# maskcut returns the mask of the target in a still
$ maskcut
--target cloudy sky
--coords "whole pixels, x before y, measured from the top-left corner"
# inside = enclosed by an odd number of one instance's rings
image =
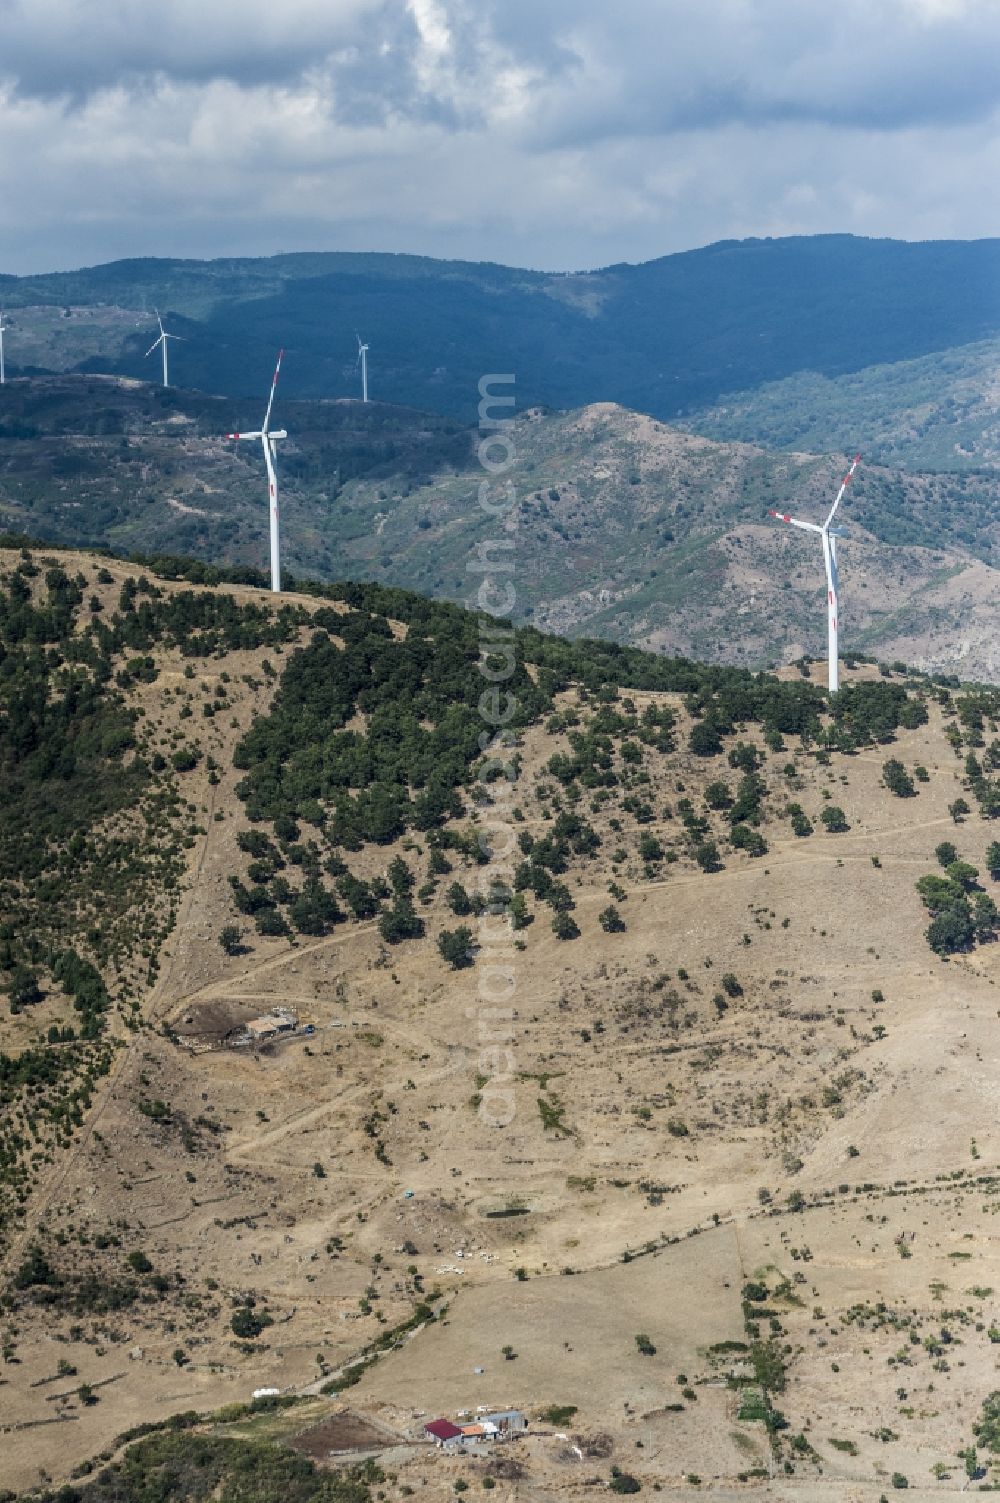
[[[0,271],[61,269],[131,255],[213,256],[304,249],[400,250],[560,269],[638,260],[724,238],[837,230],[914,239],[1000,235],[1000,0],[464,0],[0,0]]]

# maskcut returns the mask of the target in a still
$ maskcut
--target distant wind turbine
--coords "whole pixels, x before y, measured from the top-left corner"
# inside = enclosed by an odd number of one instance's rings
[[[163,372],[162,383],[164,387],[169,386],[168,371],[168,339],[179,339],[183,341],[183,337],[167,333],[164,328],[158,310],[154,310],[159,328],[159,337],[146,353],[146,358],[154,352],[158,346],[162,349],[162,368]]]
[[[275,441],[288,437],[284,429],[271,430],[269,424],[284,351],[279,351],[262,428],[256,431],[228,433],[225,437],[232,440],[246,440],[261,439],[268,479],[270,535],[271,588],[274,593],[281,591],[279,514],[277,480],[275,465],[276,454]]]
[[[823,524],[819,525],[799,520],[789,515],[770,510],[770,515],[797,528],[819,534],[822,540],[828,592],[828,683],[831,694],[839,690],[839,660],[838,651],[839,613],[838,574],[836,552],[836,539],[849,536],[841,529],[831,527],[832,522],[849,483],[861,459],[859,453],[854,458],[847,473],[844,477],[830,511]]]
[[[360,335],[356,334],[358,346],[358,358],[356,364],[356,370],[360,364],[362,379],[362,399],[364,403],[368,402],[367,354],[370,346],[361,341]]]
[[[0,308],[0,385],[5,384],[4,343],[4,333],[7,326],[4,321],[4,312]]]

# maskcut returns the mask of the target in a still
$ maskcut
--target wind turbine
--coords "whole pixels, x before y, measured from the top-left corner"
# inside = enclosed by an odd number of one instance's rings
[[[262,428],[256,431],[228,433],[225,437],[232,440],[246,440],[261,439],[268,479],[270,535],[271,585],[272,592],[281,592],[279,515],[277,481],[275,465],[276,453],[275,442],[288,436],[285,429],[270,430],[269,423],[284,351],[279,351]]]
[[[369,346],[361,341],[360,335],[356,333],[358,348],[358,358],[356,364],[356,370],[360,364],[362,379],[362,399],[364,403],[368,403],[367,357]]]
[[[8,326],[4,322],[4,312],[0,308],[0,385],[5,384],[4,346],[4,342],[3,338],[5,330]]]
[[[838,574],[836,552],[836,538],[849,536],[842,529],[831,527],[832,522],[849,483],[862,457],[857,453],[843,479],[829,513],[822,525],[812,524],[772,510],[770,515],[797,528],[819,534],[822,542],[828,590],[828,682],[830,694],[835,693],[839,690],[838,627],[839,600],[838,595]]]
[[[169,386],[168,373],[168,355],[167,342],[171,339],[179,339],[183,341],[183,337],[167,333],[164,328],[158,310],[154,310],[159,328],[159,337],[146,353],[146,357],[152,354],[158,346],[162,348],[162,362],[163,374],[162,383],[164,387]]]

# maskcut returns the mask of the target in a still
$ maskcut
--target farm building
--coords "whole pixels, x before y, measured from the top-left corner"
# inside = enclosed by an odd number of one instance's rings
[[[447,1419],[441,1418],[424,1424],[424,1432],[439,1448],[450,1450],[457,1449],[462,1443],[464,1438],[462,1429]]]
[[[296,1030],[298,1020],[295,1014],[285,1009],[275,1009],[274,1011],[249,1021],[246,1026],[246,1034],[251,1042],[262,1042],[284,1033]]]
[[[478,1423],[463,1424],[461,1428],[464,1441],[492,1440],[496,1438],[498,1433],[496,1426],[486,1422],[476,1422]]]
[[[526,1432],[528,1427],[527,1416],[521,1411],[513,1409],[484,1414],[480,1417],[480,1424],[493,1427],[498,1438],[502,1439]]]

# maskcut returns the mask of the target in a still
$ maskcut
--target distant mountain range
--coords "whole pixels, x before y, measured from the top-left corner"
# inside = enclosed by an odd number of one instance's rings
[[[878,365],[838,376],[808,370],[731,395],[681,421],[691,430],[719,440],[737,440],[790,450],[863,449],[867,458],[907,468],[970,471],[1000,465],[1000,339],[991,339],[889,364]]]
[[[463,602],[471,598],[479,577],[468,569],[484,541],[499,535],[512,542],[517,618],[566,634],[600,636],[754,668],[824,649],[822,565],[818,550],[767,517],[768,507],[821,516],[839,477],[843,457],[773,452],[745,444],[713,442],[606,403],[555,415],[536,409],[518,415],[513,433],[517,458],[509,475],[516,501],[505,524],[490,520],[476,502],[483,472],[476,459],[477,432],[452,419],[379,403],[282,400],[278,412],[290,435],[281,456],[284,559],[294,573],[328,579],[369,579]],[[190,554],[210,562],[264,568],[268,557],[263,468],[256,447],[230,445],[220,435],[259,420],[259,399],[238,402],[106,377],[66,376],[8,383],[0,427],[0,524],[15,533],[130,552]],[[844,649],[873,651],[935,669],[1000,680],[993,616],[1000,557],[1000,475],[905,472],[865,463],[849,495],[843,518],[852,535],[842,554]]]
[[[760,439],[765,428],[779,441],[828,450],[827,426],[860,428],[862,441],[880,428],[872,409],[887,383],[856,389],[844,381],[872,367],[931,359],[930,375],[962,376],[934,363],[944,352],[1000,336],[1000,240],[910,243],[836,235],[722,243],[645,263],[566,275],[399,255],[326,253],[212,261],[134,260],[68,273],[0,278],[0,298],[8,313],[7,373],[94,371],[146,378],[156,374],[144,354],[155,334],[154,304],[186,342],[171,348],[175,378],[186,387],[229,396],[264,397],[277,347],[287,347],[286,391],[299,399],[356,395],[356,329],[369,341],[373,397],[473,421],[480,376],[495,371],[515,373],[519,405],[569,408],[606,400],[667,420],[725,403],[726,414],[709,419],[719,436]],[[976,447],[968,454],[950,450],[950,465],[976,462]],[[746,394],[768,388],[756,405]]]

